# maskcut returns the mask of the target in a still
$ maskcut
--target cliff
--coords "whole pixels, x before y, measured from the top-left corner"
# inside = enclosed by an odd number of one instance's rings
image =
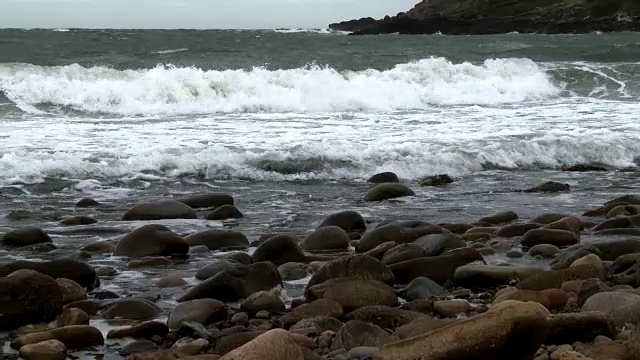
[[[528,33],[587,33],[597,31],[607,32],[618,31],[640,31],[640,0],[423,0],[407,12],[377,20],[366,18],[338,23],[330,24],[331,30],[350,31],[356,34],[379,34],[390,33],[413,34],[427,34],[440,32],[446,34],[493,34],[513,32]]]

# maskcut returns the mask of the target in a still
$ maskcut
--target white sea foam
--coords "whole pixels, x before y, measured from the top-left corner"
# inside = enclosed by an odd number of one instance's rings
[[[275,32],[287,34],[292,33],[305,33],[326,34],[348,34],[351,32],[334,30],[327,28],[318,29],[300,28],[282,28],[280,29],[274,29]]]
[[[486,105],[516,103],[555,97],[561,92],[537,64],[527,59],[493,59],[478,65],[468,63],[455,64],[443,58],[431,58],[400,65],[385,71],[372,70],[339,72],[331,68],[315,66],[288,70],[268,70],[260,67],[249,71],[237,70],[218,71],[162,66],[146,70],[119,70],[103,67],[86,68],[79,65],[44,67],[24,64],[0,65],[0,90],[24,111],[35,113],[39,104],[62,106],[85,112],[125,115],[194,114],[253,112],[279,113],[284,112],[309,113],[346,111],[382,112],[408,110],[423,110],[434,106],[472,104]]]
[[[177,48],[179,49],[174,49],[162,50],[151,52],[154,54],[169,54],[183,52],[190,50],[187,48]]]

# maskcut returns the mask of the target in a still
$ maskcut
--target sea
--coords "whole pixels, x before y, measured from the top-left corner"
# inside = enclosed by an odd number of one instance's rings
[[[122,222],[121,215],[136,202],[209,193],[231,193],[245,218],[224,222],[199,219],[158,221],[182,235],[220,226],[244,232],[252,242],[268,231],[290,231],[302,234],[313,230],[326,215],[341,210],[357,210],[373,225],[386,220],[413,219],[436,223],[469,222],[498,211],[514,210],[524,222],[544,212],[560,212],[577,215],[619,195],[638,193],[640,174],[640,33],[598,33],[574,35],[509,34],[484,36],[406,35],[353,36],[327,30],[288,29],[255,31],[24,29],[0,29],[0,233],[27,226],[39,226],[51,234],[58,249],[48,254],[0,250],[0,260],[80,255],[78,249],[91,242],[113,239],[146,222]],[[90,264],[115,266],[120,273],[102,286],[123,295],[156,291],[152,281],[168,270],[148,269],[134,271],[126,268],[126,260],[111,256],[93,255]],[[394,171],[417,195],[373,204],[363,201],[371,174]],[[517,192],[549,180],[570,184],[571,192],[547,194]],[[60,226],[59,220],[70,215],[88,215],[100,220],[98,224],[71,228]],[[435,174],[450,174],[456,181],[444,187],[420,187],[420,179]],[[211,253],[174,267],[188,275],[219,255]],[[598,165],[607,171],[587,172],[563,171],[574,164]],[[88,196],[103,204],[97,208],[77,209],[74,202]],[[497,254],[493,262],[542,263],[534,258],[507,259]],[[299,295],[302,282],[289,291]]]

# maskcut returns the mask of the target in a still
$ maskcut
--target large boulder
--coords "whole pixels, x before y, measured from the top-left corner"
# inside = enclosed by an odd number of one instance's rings
[[[382,257],[382,262],[387,265],[409,260],[419,258],[426,256],[423,247],[418,244],[412,243],[408,243],[396,245],[393,243],[389,243],[395,245],[386,251],[384,253]]]
[[[34,261],[20,260],[11,262],[6,264],[0,265],[0,276],[5,276],[15,271],[24,269],[33,270],[49,276],[55,279],[63,278],[68,279],[73,281],[82,287],[90,291],[99,286],[100,283],[95,270],[92,266],[84,262],[66,258],[47,261]]]
[[[218,250],[228,248],[232,248],[236,249],[240,248],[244,249],[249,247],[249,242],[246,236],[240,232],[236,231],[220,229],[213,229],[196,233],[185,237],[184,240],[190,247],[201,245],[207,246],[208,250]]]
[[[335,301],[330,299],[319,299],[309,303],[304,304],[292,309],[292,311],[281,318],[282,323],[287,327],[309,318],[324,317],[340,318],[343,314],[343,309],[341,305]]]
[[[21,336],[16,339],[11,343],[11,347],[15,349],[19,349],[26,345],[38,343],[44,341],[53,340],[57,340],[64,344],[69,350],[79,350],[88,348],[94,346],[100,346],[104,344],[104,338],[101,332],[94,327],[87,325],[73,325],[29,334]]]
[[[227,205],[223,205],[217,208],[213,211],[205,216],[205,220],[219,220],[236,219],[240,219],[244,217],[241,211],[233,205]]]
[[[145,299],[137,298],[126,298],[124,299],[120,299],[104,304],[106,309],[100,314],[102,318],[107,319],[116,319],[116,318],[132,320],[139,320],[144,321],[153,319],[159,315],[161,311],[159,307],[150,301]]]
[[[61,342],[52,338],[52,340],[48,340],[37,343],[26,345],[19,349],[20,358],[27,360],[63,360],[67,359],[67,347]]]
[[[196,272],[195,277],[198,280],[204,281],[210,278],[223,271],[228,270],[234,269],[243,265],[239,263],[234,261],[218,259],[207,265],[201,268]]]
[[[331,214],[324,219],[318,227],[321,228],[327,226],[337,226],[343,229],[346,233],[356,232],[360,233],[365,231],[367,227],[364,219],[357,211],[343,211]]]
[[[167,324],[170,329],[178,329],[184,322],[191,321],[199,323],[205,326],[218,321],[224,320],[227,318],[228,314],[226,307],[221,301],[212,299],[198,299],[181,303],[172,310],[168,319]]]
[[[12,330],[24,325],[43,322],[47,322],[55,319],[58,314],[62,312],[63,300],[61,291],[56,281],[51,277],[32,270],[19,270],[5,277],[0,277],[0,331]]]
[[[366,233],[358,243],[356,247],[356,252],[367,252],[379,245],[388,242],[394,242],[398,244],[409,243],[414,241],[421,237],[432,234],[440,234],[448,231],[436,225],[420,221],[399,221],[380,226]]]
[[[551,264],[552,269],[560,269],[569,267],[574,261],[590,254],[594,254],[599,256],[602,261],[613,261],[623,255],[634,253],[640,253],[640,239],[629,238],[630,239],[591,242],[587,244],[577,244],[562,250],[554,259]]]
[[[301,360],[305,358],[303,350],[292,334],[283,329],[275,329],[266,332],[256,337],[252,340],[222,356],[219,360]]]
[[[422,248],[424,252],[424,256],[437,256],[442,254],[451,250],[462,248],[466,246],[465,241],[460,236],[453,234],[445,233],[443,234],[431,234],[423,236],[415,240],[412,244],[416,244]]]
[[[349,242],[350,240],[348,234],[341,228],[334,225],[322,227],[311,233],[300,243],[301,249],[308,251],[339,250],[346,250],[349,246]]]
[[[383,173],[378,173],[370,177],[367,181],[367,182],[380,184],[381,183],[400,183],[399,178],[396,173],[390,172],[381,172]]]
[[[344,349],[348,351],[354,348],[362,346],[374,347],[378,348],[392,341],[393,339],[385,330],[375,325],[359,320],[350,320],[337,332],[330,348],[335,350]]]
[[[544,343],[557,345],[568,344],[572,344],[576,342],[588,343],[593,342],[597,336],[606,336],[612,338],[616,337],[616,332],[615,325],[606,313],[598,312],[583,312],[579,313],[562,313],[549,315],[549,321],[550,331]]]
[[[48,234],[41,229],[33,227],[29,227],[8,232],[0,239],[0,245],[11,247],[23,247],[45,243],[50,243],[53,241]]]
[[[138,257],[153,256],[167,256],[179,254],[180,255],[187,254],[189,250],[189,245],[179,236],[163,225],[153,224],[145,225],[134,230],[121,239],[117,245],[114,254],[118,256]]]
[[[386,345],[374,355],[373,360],[413,360],[418,359],[441,360],[473,360],[516,359],[532,359],[549,332],[549,326],[547,320],[547,314],[538,303],[527,303],[515,302],[511,305],[507,305],[435,330],[431,332],[404,340]]]
[[[293,235],[286,234],[282,234],[271,237],[258,246],[252,255],[253,262],[269,261],[277,265],[282,265],[289,262],[304,262],[313,260],[310,256],[306,255],[298,243],[298,239]]]
[[[415,195],[414,191],[405,185],[398,183],[382,183],[377,185],[368,191],[365,195],[364,199],[369,202],[382,201],[384,200]]]
[[[192,208],[215,208],[220,207],[224,205],[234,205],[234,198],[230,195],[226,194],[214,193],[209,194],[197,195],[180,200],[180,202],[187,205]]]
[[[640,323],[640,295],[631,292],[613,291],[597,293],[588,298],[582,307],[580,312],[589,312],[598,311],[607,315],[616,327],[622,327],[628,323],[635,325]]]
[[[322,298],[333,300],[342,306],[345,311],[348,312],[364,306],[375,305],[395,306],[398,300],[393,288],[383,283],[376,280],[346,279],[343,281],[338,281],[328,288]]]
[[[518,215],[512,211],[503,211],[488,216],[482,217],[479,221],[479,223],[487,225],[487,226],[498,225],[512,222],[518,219]]]
[[[161,200],[163,201],[148,202],[142,203],[135,206],[128,210],[123,216],[122,220],[150,220],[173,219],[193,219],[197,218],[195,211],[190,207],[181,202],[170,200]]]
[[[457,285],[469,288],[488,288],[501,285],[506,285],[515,280],[519,281],[527,278],[537,273],[544,271],[543,269],[537,267],[523,266],[502,266],[478,264],[469,264],[457,268],[454,274],[454,280]]]
[[[518,289],[539,291],[549,289],[561,288],[564,282],[572,280],[584,280],[592,278],[599,278],[603,275],[599,269],[589,265],[581,265],[563,269],[543,271],[535,273],[519,281],[516,286]]]
[[[565,247],[577,244],[579,241],[579,237],[573,232],[564,230],[552,229],[544,229],[533,229],[524,234],[522,238],[521,243],[523,246],[530,247],[541,244],[549,244],[561,247]]]
[[[449,280],[453,280],[456,269],[461,266],[477,261],[484,261],[483,257],[476,249],[470,248],[461,248],[440,256],[426,257],[400,262],[389,266],[395,278],[396,283],[403,284],[408,284],[414,279],[420,277],[426,277],[442,285]]]

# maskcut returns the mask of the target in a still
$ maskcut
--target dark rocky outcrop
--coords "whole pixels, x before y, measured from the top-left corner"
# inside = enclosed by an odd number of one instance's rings
[[[503,0],[423,0],[410,10],[392,17],[387,17],[377,21],[370,18],[348,21],[328,25],[333,30],[350,31],[356,34],[377,34],[390,33],[413,34],[428,34],[440,32],[446,34],[493,34],[514,32],[527,33],[588,33],[596,31],[640,31],[640,3],[634,0],[546,0],[542,1],[530,0],[521,1]]]

